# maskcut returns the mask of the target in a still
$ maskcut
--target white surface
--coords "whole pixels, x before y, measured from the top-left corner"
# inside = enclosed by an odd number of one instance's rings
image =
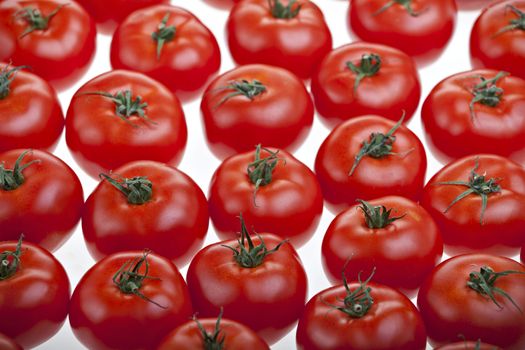
[[[468,41],[470,30],[477,15],[478,11],[466,12],[459,12],[457,25],[452,41],[441,58],[432,65],[420,70],[423,89],[421,104],[434,85],[444,78],[454,73],[470,69],[468,49]],[[185,155],[179,168],[193,178],[206,194],[211,177],[219,162],[207,148],[204,138],[199,107],[200,99],[184,105],[189,137]],[[321,268],[321,254],[320,250],[322,239],[327,228],[334,216],[326,210],[314,238],[298,251],[307,270],[309,281],[309,297],[330,286]],[[183,7],[197,15],[211,30],[216,36],[221,48],[222,58],[221,73],[234,67],[226,43],[224,29],[228,12],[211,7],[201,0],[172,0],[172,4]],[[82,276],[94,263],[87,251],[79,225],[70,240],[55,254],[67,270],[73,289]],[[320,6],[324,13],[333,36],[334,48],[353,41],[347,28],[347,19],[348,1],[338,0],[312,0]],[[110,36],[99,35],[97,39],[97,51],[94,63],[81,82],[71,89],[60,94],[60,100],[65,114],[72,95],[83,83],[101,73],[110,70],[109,54]],[[328,134],[328,130],[316,118],[312,131],[303,146],[295,153],[296,157],[312,168],[318,148]],[[37,349],[84,349],[72,333],[67,320],[65,324],[58,334]],[[79,176],[83,184],[85,199],[90,194],[96,185],[95,181],[86,175],[73,160],[65,144],[63,135],[55,154],[69,164]],[[295,329],[271,349],[291,350],[295,348]],[[409,126],[424,142],[418,109]],[[427,179],[435,173],[441,166],[427,150],[428,162]],[[210,228],[205,245],[219,241],[210,223]],[[180,270],[185,277],[187,267]]]

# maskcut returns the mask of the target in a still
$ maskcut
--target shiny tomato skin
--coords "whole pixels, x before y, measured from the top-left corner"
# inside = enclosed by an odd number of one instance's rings
[[[182,172],[165,164],[149,161],[136,161],[114,170],[111,176],[115,179],[145,176],[153,185],[153,194],[151,199],[143,204],[130,204],[126,196],[107,181],[102,181],[88,198],[83,211],[82,228],[89,252],[96,261],[108,255],[121,251],[140,249],[145,247],[173,261],[177,266],[182,267],[189,261],[202,245],[207,232],[209,219],[206,197],[196,183],[188,176]]]
[[[475,70],[457,74],[443,80],[433,89],[425,101],[422,108],[422,121],[428,145],[435,156],[444,163],[472,154],[481,153],[495,153],[525,165],[525,126],[522,122],[522,117],[525,113],[525,80],[512,76],[503,77],[497,81],[497,86],[503,89],[503,95],[497,107],[491,107],[477,102],[474,106],[474,117],[469,106],[474,95],[469,90],[475,85],[481,82],[479,75],[492,80],[499,72],[492,70]]]
[[[395,122],[382,117],[369,115],[353,119],[342,123],[333,130],[321,145],[315,160],[315,171],[323,192],[325,204],[330,211],[337,213],[354,205],[357,199],[369,200],[384,196],[391,195],[403,196],[416,201],[420,198],[424,184],[427,165],[427,161],[423,145],[416,135],[406,126],[401,125],[393,135],[397,138],[393,144],[392,152],[402,154],[412,149],[412,151],[404,156],[388,155],[382,158],[363,157],[351,177],[349,175],[355,161],[355,157],[360,151],[363,141],[369,141],[371,133],[379,132],[385,134],[395,126]]]
[[[484,252],[501,255],[512,256],[518,253],[523,241],[523,228],[525,224],[525,170],[519,165],[507,159],[493,155],[468,156],[449,164],[432,177],[425,187],[422,196],[421,205],[431,214],[441,231],[445,246],[445,251],[450,255],[471,252]],[[488,195],[488,203],[483,218],[483,225],[480,225],[482,199],[480,195],[471,194],[456,203],[445,214],[444,211],[456,197],[469,188],[456,185],[438,185],[437,183],[449,181],[467,181],[478,159],[479,164],[478,174],[486,174],[486,179],[492,178],[497,179],[502,189],[500,193],[492,193]]]
[[[252,330],[246,326],[238,322],[227,319],[221,318],[220,323],[220,328],[219,339],[224,338],[224,349],[233,350],[243,350],[247,349],[254,350],[270,350],[265,341],[261,338]],[[158,350],[191,350],[204,348],[203,336],[195,321],[191,320],[179,326],[166,336],[157,349]],[[208,334],[214,334],[217,318],[210,318],[200,319],[199,317],[199,321]]]
[[[22,148],[53,150],[58,142],[64,126],[64,116],[55,91],[51,85],[36,75],[24,70],[17,70],[9,87],[10,91],[6,98],[0,100],[0,114],[2,118],[2,127],[0,131],[0,153],[11,149]],[[9,70],[14,67],[0,62],[0,72]]]
[[[307,304],[298,325],[296,337],[297,346],[298,350],[326,350],[330,349],[359,350],[363,349],[386,350],[424,350],[426,343],[426,334],[422,319],[416,308],[407,297],[392,288],[371,282],[366,285],[372,288],[371,293],[375,303],[364,317],[354,319],[330,305],[342,306],[341,300],[347,295],[344,286],[335,286],[320,292],[311,299]],[[350,290],[354,290],[359,287],[359,283],[349,283]]]
[[[224,311],[224,317],[237,321],[251,328],[269,344],[273,344],[287,334],[295,325],[303,310],[307,295],[307,276],[300,259],[293,246],[289,243],[284,243],[277,252],[267,255],[262,264],[254,268],[243,268],[234,260],[232,251],[224,246],[238,247],[238,241],[234,239],[208,245],[195,256],[190,264],[187,275],[187,283],[195,310],[201,317],[210,317],[219,313],[221,306]],[[272,234],[262,233],[259,237],[252,237],[253,243],[257,246],[260,242],[261,236],[268,250],[275,248],[283,239]]]
[[[25,237],[25,241],[35,243],[52,252],[58,249],[70,237],[79,221],[84,202],[83,197],[83,190],[79,178],[66,163],[46,151],[35,150],[25,155],[21,165],[37,160],[41,161],[28,166],[22,173],[25,180],[17,189],[9,191],[0,189],[0,241],[9,240],[17,240],[22,232]],[[7,169],[13,169],[16,160],[25,150],[12,150],[0,154],[0,163],[4,163]]]
[[[194,97],[219,70],[221,61],[220,49],[213,34],[196,16],[182,8],[165,5],[159,5],[136,11],[126,18],[116,30],[111,45],[111,61],[113,69],[126,69],[141,72],[161,82],[182,99],[187,100]],[[176,31],[173,40],[164,42],[159,58],[157,54],[157,42],[152,39],[152,33],[156,32],[160,23],[167,14],[170,15],[167,22],[167,26],[175,26]]]
[[[348,20],[349,26],[354,34],[362,40],[391,46],[400,49],[413,58],[421,65],[426,65],[437,59],[445,49],[452,36],[455,26],[457,14],[456,2],[452,0],[410,0],[410,4],[415,13],[420,13],[416,16],[410,15],[407,9],[399,3],[395,3],[389,8],[381,13],[376,13],[390,2],[387,0],[352,0],[350,3]]]
[[[405,113],[405,123],[409,121],[417,109],[421,94],[421,85],[416,67],[412,59],[401,51],[384,45],[361,42],[357,42],[340,47],[330,52],[321,62],[312,77],[311,87],[315,102],[316,108],[325,124],[331,129],[343,121],[367,114],[375,114],[397,121]],[[363,78],[354,93],[356,76],[347,66],[348,61],[358,66],[363,55],[378,54],[381,59],[381,65],[378,72],[373,76]]]
[[[286,151],[279,150],[278,157],[282,159],[274,169],[272,182],[268,185],[259,187],[254,199],[255,186],[250,180],[247,174],[247,166],[254,161],[254,152],[247,152],[227,158],[215,172],[210,183],[208,201],[211,220],[216,232],[220,239],[230,239],[238,237],[239,227],[237,216],[242,213],[249,227],[254,226],[259,232],[270,232],[287,239],[291,240],[295,247],[299,247],[308,241],[314,233],[319,223],[323,208],[323,200],[320,186],[313,172],[306,166]],[[264,149],[261,153],[261,159],[270,155]],[[273,153],[277,150],[270,148]]]
[[[342,280],[341,272],[345,269],[347,280],[357,280],[360,272],[367,276],[375,269],[374,281],[391,287],[401,291],[410,297],[414,296],[416,292],[426,277],[440,261],[443,251],[443,242],[439,231],[431,216],[422,207],[408,199],[401,197],[391,196],[379,198],[369,202],[373,206],[385,206],[387,210],[392,209],[391,217],[405,216],[381,229],[372,229],[367,226],[363,213],[357,205],[346,210],[337,215],[328,228],[323,240],[322,249],[322,260],[325,273],[333,284],[340,284]]]
[[[290,19],[275,18],[272,14],[267,0],[245,0],[237,3],[232,9],[226,25],[227,40],[233,59],[240,65],[255,63],[260,63],[282,67],[291,71],[303,79],[308,79],[312,74],[315,67],[319,62],[332,48],[332,39],[330,31],[325,21],[323,13],[315,3],[309,0],[297,0],[296,5],[301,7],[297,15]],[[281,3],[286,6],[290,1],[282,0]]]
[[[46,341],[56,334],[62,328],[67,316],[70,297],[70,283],[66,272],[58,260],[46,250],[35,244],[23,241],[22,248],[21,261],[17,272],[13,275],[4,280],[0,280],[0,328],[2,333],[11,338],[18,344],[24,348],[33,348]],[[7,251],[16,252],[17,241],[1,241],[0,246],[0,253]],[[0,340],[0,349],[10,349],[4,348],[2,340]]]
[[[69,319],[74,334],[85,347],[95,350],[142,350],[155,348],[159,343],[173,328],[186,322],[192,315],[192,308],[188,290],[183,278],[173,263],[162,256],[152,253],[148,255],[149,269],[148,275],[157,278],[149,278],[144,281],[140,290],[142,294],[160,306],[154,304],[136,295],[123,293],[112,281],[114,275],[127,261],[143,256],[143,251],[129,251],[110,255],[97,263],[83,276],[76,287],[71,300]]]
[[[509,350],[516,350],[525,348],[525,315],[519,312],[511,302],[499,294],[495,294],[496,299],[503,308],[499,308],[485,295],[481,295],[466,285],[470,272],[479,272],[482,266],[489,266],[496,272],[511,270],[525,272],[525,267],[514,260],[508,258],[484,254],[465,254],[450,259],[438,265],[422,286],[418,295],[417,305],[425,323],[431,345],[436,346],[456,341],[459,333],[467,340],[476,340],[482,338],[484,342],[496,345]],[[514,274],[499,278],[494,285],[509,294],[521,309],[525,308],[525,276]]]
[[[0,4],[0,34],[0,61],[11,62],[16,66],[27,65],[31,67],[33,72],[49,82],[58,90],[64,90],[70,87],[82,77],[89,67],[94,56],[96,45],[96,30],[94,22],[86,11],[74,1],[48,0],[7,0]],[[65,4],[50,20],[46,30],[36,30],[31,33],[21,37],[29,24],[22,18],[12,19],[16,12],[28,7],[39,10],[44,16],[49,15],[59,6]]]
[[[261,144],[293,151],[303,142],[310,130],[313,122],[314,110],[312,99],[301,80],[285,69],[263,65],[247,65],[232,70],[220,76],[209,85],[204,94],[201,104],[201,114],[203,118],[207,140],[211,150],[221,159],[253,149],[254,144]],[[221,102],[229,94],[234,91],[221,89],[235,81],[246,80],[250,82],[257,80],[265,86],[266,90],[252,99],[242,95],[233,97]]]
[[[525,13],[525,0],[518,1],[510,0],[493,2],[483,10],[473,26],[470,38],[470,56],[472,66],[477,69],[486,68],[501,70],[508,72],[515,76],[525,79],[525,68],[522,63],[525,59],[525,30],[516,29],[504,32],[499,32],[504,28],[511,24],[511,21],[520,18],[517,14],[510,10],[509,6],[511,5]]]
[[[168,89],[158,82],[140,73],[121,70],[117,70],[106,73],[94,78],[79,89],[73,97],[66,116],[66,142],[74,158],[89,175],[96,177],[102,172],[106,173],[129,162],[137,160],[151,160],[166,163],[175,166],[179,163],[183,155],[187,139],[187,129],[183,111],[179,100]],[[147,105],[144,112],[150,121],[142,120],[138,115],[133,115],[125,121],[118,117],[114,103],[109,98],[85,93],[103,91],[113,94],[130,89],[134,97],[140,96]]]
[[[434,349],[435,350],[502,350],[501,348],[496,346],[484,343],[479,343],[476,341],[460,341],[462,342],[458,342],[440,346]]]

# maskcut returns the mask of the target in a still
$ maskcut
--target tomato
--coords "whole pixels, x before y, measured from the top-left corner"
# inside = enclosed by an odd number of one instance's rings
[[[519,248],[523,243],[523,227],[525,223],[525,169],[510,160],[494,155],[479,155],[466,157],[449,164],[438,172],[427,184],[424,189],[421,204],[432,216],[440,229],[445,245],[445,251],[450,255],[468,252],[488,252],[501,255],[510,256],[517,254]]]
[[[0,334],[0,349],[5,350],[23,350],[20,346],[13,341],[13,340],[1,333]]]
[[[24,71],[25,66],[14,67],[8,64],[0,63],[0,114],[3,120],[0,132],[0,153],[11,149],[20,148],[54,149],[62,132],[64,124],[64,117],[55,91],[49,84],[34,74]]]
[[[315,176],[309,168],[287,152],[282,150],[261,148],[259,144],[254,152],[247,152],[227,158],[219,167],[214,174],[209,187],[209,204],[210,216],[217,235],[222,239],[229,239],[237,237],[238,225],[235,216],[242,212],[248,224],[258,228],[262,232],[269,232],[290,240],[297,248],[309,240],[317,228],[323,209],[323,200],[321,190]]]
[[[525,1],[521,0],[504,1],[494,2],[485,8],[474,24],[470,38],[470,55],[472,66],[476,68],[492,68],[506,71],[525,80],[525,68],[522,63],[525,59]]]
[[[16,240],[22,232],[28,241],[39,245],[51,251],[57,250],[71,235],[80,219],[83,203],[83,192],[81,184],[78,178],[71,168],[62,161],[48,152],[36,150],[32,151],[16,150],[0,153],[0,241],[9,240]]]
[[[230,10],[232,6],[236,3],[240,1],[241,0],[205,0],[203,1],[210,5],[221,9]]]
[[[125,165],[115,170],[112,174],[103,176],[103,180],[88,198],[83,212],[82,225],[84,236],[90,253],[97,261],[112,253],[146,247],[167,258],[174,261],[177,266],[182,266],[188,262],[202,245],[207,232],[209,218],[206,198],[196,183],[184,173],[167,165],[150,161],[137,161]]]
[[[403,125],[378,116],[363,116],[343,123],[336,127],[323,142],[318,152],[315,162],[315,171],[323,192],[326,205],[332,212],[337,213],[355,204],[356,199],[369,200],[388,195],[397,195],[416,200],[420,197],[424,184],[427,162],[423,146],[415,134]]]
[[[303,83],[295,75],[284,69],[263,65],[247,65],[232,70],[215,79],[207,88],[201,103],[201,111],[203,118],[207,140],[210,148],[218,157],[222,158],[253,149],[253,145],[259,143],[292,151],[298,147],[309,133],[313,121],[314,109],[312,100]],[[261,118],[261,114],[271,114],[270,117]]]
[[[483,343],[482,344],[480,340],[476,341],[466,341],[453,343],[441,346],[434,349],[435,350],[501,350],[501,348],[489,344]]]
[[[332,48],[332,37],[321,10],[311,0],[246,0],[237,3],[231,11],[226,26],[228,44],[233,58],[239,65],[254,63],[261,63],[281,67],[291,71],[303,79],[309,78],[312,74],[315,66]]]
[[[290,331],[295,325],[303,310],[307,294],[307,276],[299,257],[291,244],[272,234],[262,233],[251,239],[241,215],[241,237],[237,240],[229,240],[210,245],[201,250],[193,259],[188,269],[187,280],[194,308],[202,317],[210,317],[217,314],[222,306],[224,311],[224,317],[240,322],[254,330],[269,344],[275,343]],[[264,232],[256,226],[257,232]]]
[[[430,343],[435,346],[445,344],[456,340],[459,334],[467,340],[476,340],[482,338],[485,342],[493,344],[509,350],[516,350],[525,348],[525,316],[522,311],[525,307],[525,267],[512,259],[484,254],[466,254],[449,259],[437,266],[420,289],[417,302],[427,330]]]
[[[407,297],[394,289],[380,284],[370,283],[371,276],[365,281],[355,282],[348,284],[345,278],[342,285],[323,290],[313,297],[307,304],[298,325],[296,336],[297,348],[301,350],[323,350],[334,349],[357,350],[367,349],[382,350],[424,350],[426,343],[426,334],[422,319],[415,307]]]
[[[75,0],[79,3],[84,6],[86,10],[90,13],[97,24],[97,29],[104,34],[112,34],[116,28],[128,15],[137,10],[147,7],[159,4],[168,3],[171,1],[167,0],[134,0],[132,1],[126,0]]]
[[[50,0],[8,0],[0,2],[0,61],[11,61],[16,65],[28,65],[35,73],[51,83],[56,89],[63,90],[69,88],[81,78],[87,70],[94,56],[96,31],[94,22],[85,10],[74,1]]]
[[[69,319],[74,334],[85,347],[98,350],[121,349],[131,350],[140,349],[153,349],[173,328],[184,323],[191,317],[192,307],[186,284],[175,265],[165,258],[147,251],[130,251],[113,254],[98,262],[82,277],[75,290],[71,299]]]
[[[359,42],[343,46],[330,52],[322,61],[313,76],[311,87],[317,109],[323,121],[328,127],[332,128],[343,121],[367,114],[376,114],[396,121],[402,113],[406,114],[405,123],[409,120],[417,109],[421,94],[421,87],[417,70],[412,59],[397,49],[387,47],[382,45]]]
[[[142,74],[128,71],[118,70],[102,74],[83,85],[73,97],[66,116],[66,140],[69,148],[77,162],[90,176],[97,177],[102,172],[107,172],[135,160],[150,160],[177,165],[183,155],[187,139],[187,129],[183,111],[179,101],[165,86]]]
[[[522,117],[525,113],[525,80],[500,72],[489,70],[476,70],[456,74],[440,82],[431,92],[425,101],[422,108],[422,121],[428,143],[432,151],[439,160],[445,162],[475,153],[493,153],[510,158],[525,165],[525,126],[522,122]]]
[[[66,272],[58,260],[49,252],[35,244],[22,242],[23,236],[19,234],[20,238],[18,241],[6,241],[0,242],[0,315],[0,329],[2,333],[11,338],[23,348],[33,348],[49,339],[59,331],[64,323],[68,313],[68,305],[70,297],[70,284]],[[4,350],[10,349],[3,346],[6,340],[0,340],[0,348]]]
[[[213,34],[200,20],[191,13],[181,8],[165,5],[158,5],[134,12],[122,22],[115,32],[111,45],[111,62],[114,69],[127,69],[141,72],[161,82],[180,97],[187,99],[195,96],[205,85],[211,77],[217,73],[220,67],[221,59],[219,46]]]
[[[437,59],[445,49],[452,36],[454,30],[457,14],[456,2],[452,0],[351,0],[348,15],[349,26],[354,34],[362,40],[379,43],[397,48],[415,58],[419,64],[425,65]]]

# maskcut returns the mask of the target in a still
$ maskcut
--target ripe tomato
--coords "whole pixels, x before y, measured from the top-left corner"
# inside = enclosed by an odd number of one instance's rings
[[[332,37],[321,10],[311,0],[246,0],[237,3],[231,11],[226,27],[228,44],[234,60],[239,64],[262,63],[277,66],[288,69],[303,79],[307,79],[312,75],[314,67],[332,49]]]
[[[467,254],[452,258],[438,265],[422,286],[418,296],[418,306],[426,326],[430,343],[435,346],[455,341],[460,333],[466,340],[476,340],[481,338],[486,342],[511,350],[525,349],[525,316],[522,311],[525,307],[525,266],[507,258],[482,254]]]
[[[298,350],[323,350],[334,349],[357,350],[367,349],[382,350],[424,350],[426,343],[426,334],[422,319],[416,308],[407,297],[394,289],[380,284],[370,283],[371,276],[365,281],[355,282],[348,284],[345,278],[342,285],[323,290],[313,297],[307,304],[298,325],[296,336]]]
[[[18,241],[6,241],[0,242],[0,315],[0,330],[7,336],[11,338],[24,348],[33,348],[46,341],[58,332],[64,323],[68,313],[68,305],[70,297],[70,283],[65,271],[59,261],[49,252],[35,244],[22,241],[22,235]],[[5,341],[0,340],[0,349],[5,350],[10,349],[3,346]]]
[[[35,73],[51,83],[56,89],[63,90],[77,82],[87,70],[94,56],[96,31],[94,22],[85,10],[74,1],[50,0],[8,0],[0,2],[0,61],[11,61],[16,65],[29,65]]]
[[[359,272],[363,271],[366,275],[376,269],[374,281],[398,289],[412,298],[426,277],[440,261],[443,251],[443,242],[439,231],[431,216],[419,205],[405,198],[392,196],[377,199],[369,202],[361,201],[361,204],[350,208],[337,215],[328,228],[323,240],[322,249],[323,268],[330,281],[334,284],[341,282],[341,272],[346,267],[346,277],[350,280],[357,280]]]
[[[479,340],[477,341],[465,341],[453,343],[437,347],[433,350],[502,350],[501,348],[496,346],[484,343]]]
[[[369,200],[388,195],[399,195],[417,201],[421,194],[424,184],[427,162],[423,146],[415,134],[403,125],[378,116],[363,116],[343,123],[336,127],[320,146],[315,162],[315,170],[321,186],[327,207],[333,212],[337,213],[355,204],[356,199]]]
[[[183,154],[187,139],[187,129],[183,111],[179,101],[165,86],[142,74],[128,71],[118,70],[103,74],[93,79],[80,88],[73,97],[67,113],[66,122],[66,142],[78,164],[91,176],[96,177],[102,172],[107,172],[135,160],[152,160],[177,165]]]
[[[150,161],[137,161],[125,165],[115,170],[112,174],[103,176],[103,180],[88,198],[83,212],[82,225],[84,236],[90,253],[94,259],[99,260],[110,254],[122,251],[147,248],[173,261],[179,267],[185,265],[201,247],[207,232],[209,219],[206,198],[196,183],[184,173],[167,165]]]
[[[78,178],[68,165],[48,152],[36,150],[34,151],[13,150],[0,154],[0,241],[15,240],[23,233],[28,241],[39,245],[51,251],[57,250],[71,235],[80,219],[83,203],[83,192],[81,184]]]
[[[433,89],[425,101],[422,108],[422,121],[429,146],[438,159],[445,162],[472,154],[481,153],[495,153],[525,164],[525,124],[521,121],[525,111],[525,80],[517,77],[509,76],[505,73],[489,70],[476,70],[457,74],[443,80]]]
[[[525,224],[525,169],[510,160],[494,155],[479,155],[466,157],[451,163],[442,169],[429,181],[424,189],[421,204],[432,216],[440,229],[445,245],[445,251],[450,255],[468,252],[481,251],[508,256],[516,255],[523,242],[523,228]]]
[[[225,317],[242,323],[255,331],[269,344],[275,343],[292,329],[303,311],[307,293],[307,276],[299,257],[292,245],[278,236],[262,233],[251,239],[241,215],[241,237],[237,240],[224,241],[207,246],[196,255],[190,264],[187,275],[188,286],[195,310],[204,317],[210,317],[217,314],[222,306]]]
[[[5,350],[24,350],[10,338],[1,333],[0,334],[0,349]]]
[[[248,152],[230,157],[223,161],[214,174],[209,187],[209,207],[211,220],[219,237],[224,240],[238,237],[238,224],[235,216],[242,212],[249,225],[252,225],[262,232],[269,232],[290,240],[297,248],[309,240],[317,228],[323,209],[323,200],[320,187],[315,176],[309,168],[286,151],[261,148],[259,144],[254,152]]]
[[[525,66],[522,64],[525,59],[525,1],[508,0],[504,1],[494,2],[483,11],[476,21],[472,29],[470,40],[470,54],[472,66],[476,68],[490,68],[504,70],[525,80]]]
[[[457,15],[456,1],[450,0],[351,0],[349,10],[349,26],[355,35],[362,40],[379,43],[398,48],[416,59],[419,64],[427,64],[437,59],[445,49],[453,33]],[[399,88],[404,85],[395,85]]]
[[[203,1],[210,5],[218,8],[223,9],[229,10],[234,4],[240,1],[241,0],[205,0]]]
[[[114,69],[127,69],[141,72],[163,83],[173,92],[186,99],[193,97],[203,88],[210,78],[219,71],[221,60],[219,46],[214,36],[206,26],[196,17],[191,13],[181,8],[167,5],[159,5],[139,10],[133,13],[123,21],[114,34],[111,46],[111,62]]]
[[[312,125],[314,113],[314,109],[312,100],[302,81],[285,69],[263,65],[247,65],[232,70],[215,79],[208,87],[201,102],[201,112],[203,117],[206,135],[210,148],[219,158],[223,158],[253,149],[253,145],[259,143],[292,151],[298,147],[306,137]],[[269,114],[269,117],[261,118],[261,114]]]
[[[191,317],[192,311],[191,303],[186,284],[175,265],[165,258],[148,252],[132,251],[110,255],[96,264],[82,277],[75,290],[71,299],[69,319],[74,334],[85,347],[99,350],[122,349],[133,350],[155,348],[159,343],[173,328],[184,323]]]
[[[75,0],[79,3],[85,7],[85,8],[91,15],[97,24],[97,29],[101,32],[107,34],[113,33],[117,26],[130,14],[135,11],[146,7],[171,2],[168,0],[134,0],[132,1],[126,0]]]
[[[54,149],[62,132],[64,125],[64,117],[55,91],[48,83],[37,76],[24,70],[24,66],[15,67],[0,62],[0,114],[2,118],[2,127],[0,131],[0,153],[11,149],[20,148]]]
[[[370,114],[376,114],[391,119],[399,118],[402,113],[406,114],[405,123],[409,120],[417,109],[421,94],[421,89],[418,72],[412,59],[399,50],[381,45],[359,42],[343,46],[330,52],[322,61],[313,76],[311,89],[314,96],[316,107],[324,122],[331,128],[343,121],[359,116]]]

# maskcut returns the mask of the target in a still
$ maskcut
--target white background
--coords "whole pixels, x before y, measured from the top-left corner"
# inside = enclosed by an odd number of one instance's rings
[[[453,37],[447,49],[437,62],[420,70],[423,89],[421,104],[432,88],[444,78],[454,73],[470,69],[468,49],[468,40],[471,28],[479,11],[460,11],[458,17],[457,26]],[[207,148],[204,138],[199,107],[200,99],[184,105],[189,137],[185,155],[179,168],[191,176],[206,194],[211,177],[219,162]],[[234,67],[226,42],[224,29],[228,11],[213,8],[202,0],[172,0],[172,4],[183,7],[198,16],[213,32],[220,44],[222,55],[221,73]],[[315,235],[299,252],[309,277],[309,297],[330,286],[322,271],[320,247],[325,231],[334,216],[325,209],[319,228]],[[82,276],[94,263],[84,245],[80,224],[70,240],[55,254],[67,270],[73,288]],[[354,41],[347,28],[347,19],[348,1],[340,0],[313,0],[323,11],[333,36],[334,48]],[[97,52],[93,65],[81,81],[72,88],[60,94],[60,100],[65,113],[72,95],[83,83],[99,74],[110,70],[109,54],[110,36],[98,35],[97,42]],[[311,133],[303,145],[295,154],[297,158],[312,168],[317,150],[329,132],[316,117]],[[58,334],[37,349],[79,349],[83,348],[73,335],[67,320],[65,325]],[[85,199],[91,193],[97,183],[83,172],[72,159],[63,136],[55,154],[69,164],[79,176],[83,184]],[[295,349],[295,329],[271,349]],[[424,142],[418,109],[409,126]],[[427,179],[442,167],[426,149],[429,162]],[[205,245],[219,241],[210,223],[210,228]],[[181,271],[184,277],[188,267],[183,267]]]

